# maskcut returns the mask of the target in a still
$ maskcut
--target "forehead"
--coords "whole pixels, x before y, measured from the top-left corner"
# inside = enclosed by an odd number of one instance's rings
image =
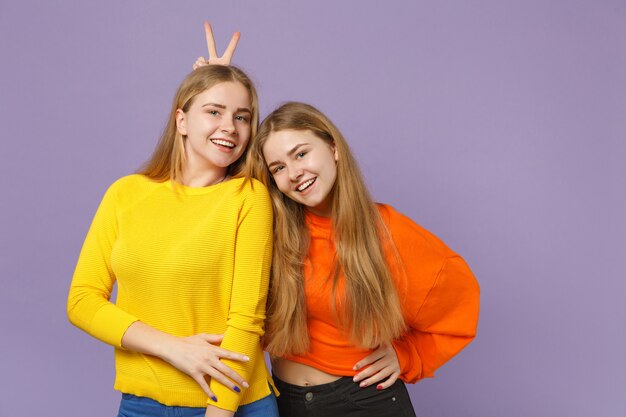
[[[242,83],[231,81],[219,83],[195,96],[193,105],[197,105],[201,106],[210,103],[223,105],[230,107],[240,108],[245,107],[249,108],[251,100],[250,95],[246,87]]]
[[[294,146],[305,144],[314,146],[326,143],[310,130],[294,130],[288,129],[270,133],[263,146],[263,151],[266,156],[270,154],[277,157],[285,155],[294,148]]]

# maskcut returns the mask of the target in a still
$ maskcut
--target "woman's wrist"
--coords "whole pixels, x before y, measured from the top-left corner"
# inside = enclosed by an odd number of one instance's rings
[[[176,337],[156,329],[140,321],[135,321],[126,331],[122,339],[122,347],[128,350],[155,356],[167,361],[167,357],[171,351],[172,344],[176,341]]]
[[[210,405],[209,405],[206,410],[205,417],[233,417],[235,413],[232,411],[226,410]]]

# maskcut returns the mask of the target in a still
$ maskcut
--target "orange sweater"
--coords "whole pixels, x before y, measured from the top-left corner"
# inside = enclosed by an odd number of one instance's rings
[[[402,370],[400,377],[403,381],[413,383],[422,378],[434,376],[434,371],[465,347],[475,336],[478,318],[479,302],[479,287],[467,264],[435,236],[389,206],[379,205],[379,211],[390,232],[403,264],[401,268],[391,268],[408,330],[400,339],[392,341]],[[352,376],[356,374],[352,367],[373,351],[354,346],[336,323],[330,302],[332,282],[329,278],[335,252],[333,240],[331,220],[307,213],[306,221],[311,240],[309,253],[304,265],[305,287],[310,348],[309,352],[300,356],[292,356],[287,359],[308,365],[334,375]]]

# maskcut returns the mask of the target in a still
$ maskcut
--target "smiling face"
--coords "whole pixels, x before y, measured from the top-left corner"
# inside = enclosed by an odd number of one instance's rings
[[[239,159],[243,154],[249,141],[251,129],[251,99],[247,90],[240,82],[222,82],[210,88],[195,96],[191,105],[186,113],[180,109],[176,111],[176,121],[178,132],[183,135],[186,160],[183,171],[192,176],[201,176],[208,173],[217,176],[224,176],[228,167]]]
[[[269,134],[262,149],[267,166],[279,190],[293,200],[305,206],[312,212],[319,215],[328,217],[331,213],[332,201],[332,191],[337,175],[337,153],[334,145],[327,142],[308,130],[282,130]]]

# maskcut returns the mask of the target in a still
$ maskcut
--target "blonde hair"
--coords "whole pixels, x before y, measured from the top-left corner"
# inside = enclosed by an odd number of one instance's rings
[[[398,297],[384,251],[392,240],[371,198],[347,143],[340,132],[325,115],[313,107],[304,103],[289,102],[279,107],[265,119],[250,146],[246,174],[259,179],[269,190],[274,209],[274,249],[265,341],[267,350],[274,355],[280,356],[305,353],[309,346],[303,273],[303,262],[308,253],[309,239],[305,223],[303,206],[287,197],[279,190],[268,169],[263,154],[263,147],[271,133],[286,130],[310,131],[328,144],[334,145],[338,156],[336,181],[330,193],[333,193],[331,214],[336,252],[331,303],[337,319],[351,341],[361,347],[372,348],[401,336],[406,327]],[[344,299],[339,301],[341,309],[335,308],[336,290],[341,271],[345,280]]]
[[[251,139],[257,132],[259,119],[258,112],[258,98],[254,85],[248,76],[241,70],[233,66],[213,65],[209,65],[199,68],[190,73],[182,82],[174,98],[166,126],[156,147],[148,161],[137,172],[157,181],[171,180],[180,182],[185,158],[183,135],[178,132],[176,121],[176,113],[179,108],[186,113],[192,104],[195,97],[199,94],[223,82],[239,82],[246,88],[249,94],[252,114],[251,119]],[[240,176],[247,152],[244,152],[241,158],[228,167],[228,174],[232,176]]]

